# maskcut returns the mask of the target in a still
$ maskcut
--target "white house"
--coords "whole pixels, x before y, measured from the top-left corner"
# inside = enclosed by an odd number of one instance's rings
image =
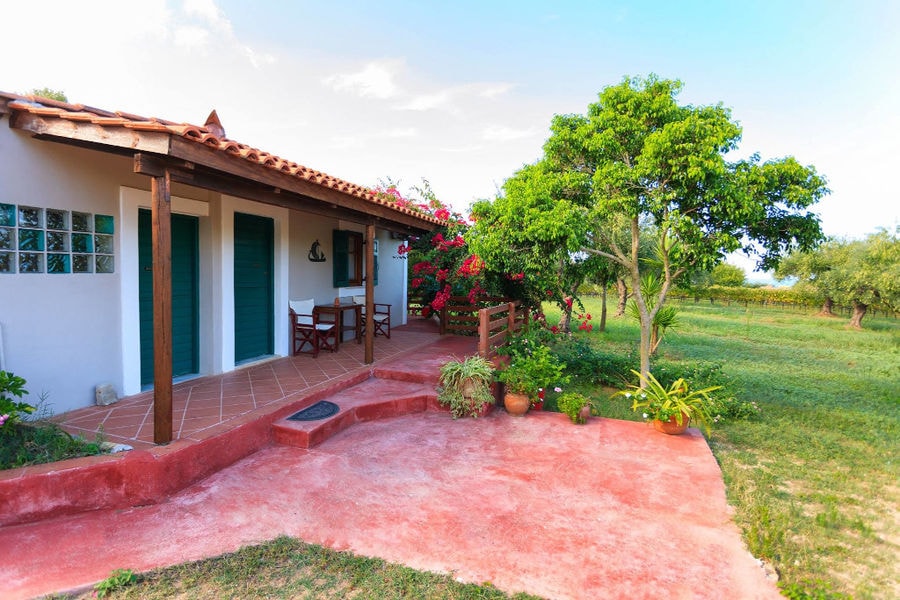
[[[404,236],[435,229],[442,221],[381,199],[369,190],[227,139],[214,112],[204,126],[181,124],[0,91],[0,368],[24,377],[33,396],[43,393],[56,414],[93,404],[97,385],[111,384],[119,397],[134,394],[153,385],[165,352],[154,348],[154,335],[170,336],[172,378],[227,372],[249,362],[289,354],[288,301],[305,297],[327,304],[337,296],[368,295],[367,302],[391,303],[394,326],[406,319],[406,269],[404,260],[393,260]],[[171,286],[171,324],[154,323],[154,280]],[[160,267],[167,245],[165,237],[171,241],[171,270]],[[367,357],[371,357],[371,335],[367,336]],[[374,255],[374,268],[363,258]]]

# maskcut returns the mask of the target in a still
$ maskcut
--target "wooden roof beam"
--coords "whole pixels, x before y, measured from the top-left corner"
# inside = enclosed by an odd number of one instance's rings
[[[361,224],[377,224],[380,228],[404,234],[417,234],[427,230],[392,219],[379,218],[363,211],[330,204],[281,188],[267,186],[240,178],[209,172],[189,161],[167,159],[160,157],[139,153],[134,155],[134,172],[156,178],[168,170],[171,181],[263,203],[331,218],[346,220]]]
[[[10,116],[10,127],[31,133],[37,136],[69,141],[74,140],[78,141],[160,154],[168,154],[171,135],[167,132],[151,132],[119,127],[106,127],[87,122],[77,122],[72,120],[52,118],[48,119],[29,113],[17,111]]]

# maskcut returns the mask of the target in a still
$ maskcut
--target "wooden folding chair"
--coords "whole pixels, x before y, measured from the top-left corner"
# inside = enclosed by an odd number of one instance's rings
[[[390,313],[392,305],[383,303],[374,303],[373,325],[374,335],[382,335],[390,339],[391,319]],[[364,305],[361,311],[362,327],[365,327],[365,323],[367,318],[365,306],[365,296],[353,296],[354,303]]]
[[[319,322],[319,316],[315,310],[315,302],[314,299],[289,301],[289,313],[292,332],[292,354],[311,353],[315,359],[320,350],[328,350],[334,353],[336,346],[336,322]]]

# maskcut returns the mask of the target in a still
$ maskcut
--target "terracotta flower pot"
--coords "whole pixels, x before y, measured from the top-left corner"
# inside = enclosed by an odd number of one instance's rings
[[[690,422],[690,417],[686,414],[682,412],[682,422],[679,426],[675,415],[671,416],[668,421],[654,420],[653,425],[656,430],[669,435],[676,435],[684,433],[688,427]]]
[[[507,392],[504,398],[504,406],[509,414],[515,416],[524,416],[528,410],[530,404],[530,400],[528,396],[523,394],[516,394]]]
[[[590,405],[585,405],[579,412],[578,417],[579,415],[579,423],[586,423],[591,416],[591,409]]]

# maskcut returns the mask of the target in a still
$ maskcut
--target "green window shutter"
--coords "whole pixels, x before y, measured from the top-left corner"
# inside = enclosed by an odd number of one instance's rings
[[[374,257],[374,285],[378,285],[379,265],[378,257],[377,253]]]
[[[348,286],[350,274],[349,271],[349,257],[348,252],[349,232],[340,230],[333,230],[333,286],[336,288]]]

